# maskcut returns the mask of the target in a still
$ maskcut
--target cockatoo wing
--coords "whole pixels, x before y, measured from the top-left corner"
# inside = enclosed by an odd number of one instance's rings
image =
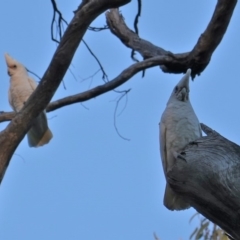
[[[164,196],[164,201],[163,199],[164,204],[168,209],[173,210],[180,210],[187,209],[191,207],[186,201],[186,200],[174,192],[171,188],[167,182],[166,184]]]
[[[174,192],[170,187],[168,183],[166,183],[165,191],[164,196],[163,202],[166,207],[171,210],[179,210],[186,209],[190,207],[188,203],[181,197]],[[167,139],[167,129],[164,124],[161,120],[160,125],[160,149],[162,164],[165,176],[166,178],[167,176],[167,172],[168,168],[167,167],[168,164],[167,160],[167,149],[166,145]],[[173,154],[168,154],[169,158],[170,156],[173,158]],[[172,158],[171,162],[174,162],[174,158],[173,160]],[[169,162],[171,160],[169,159],[168,159]]]
[[[37,85],[36,81],[29,77],[28,78],[28,82],[33,91],[37,88]]]

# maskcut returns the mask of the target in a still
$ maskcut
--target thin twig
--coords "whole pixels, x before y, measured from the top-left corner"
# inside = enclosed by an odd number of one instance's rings
[[[53,8],[53,15],[51,23],[51,39],[55,42],[59,44],[60,39],[61,40],[64,30],[65,29],[62,29],[64,25],[63,26],[63,21],[68,27],[68,22],[64,19],[61,12],[58,8],[56,3],[55,0],[51,0],[51,1]],[[55,38],[53,33],[54,31],[54,23],[56,23],[57,21],[57,33],[59,36],[59,41],[56,36],[56,38]],[[57,16],[58,14],[58,19],[55,18],[57,18],[56,14]]]
[[[139,35],[138,25],[139,19],[141,15],[142,5],[142,1],[140,0],[136,1],[138,2],[138,10],[134,20],[134,29],[136,34]],[[134,61],[138,62],[137,58],[135,58],[135,55],[136,53],[134,49],[132,49],[131,53],[131,57]],[[145,75],[145,70],[143,70],[142,73],[142,79]]]
[[[120,102],[125,95],[126,97],[128,93],[131,89],[127,90],[126,89],[125,93],[122,94],[117,101],[116,104],[114,112],[114,127],[116,131],[119,136],[120,137],[125,140],[130,141],[130,139],[123,137],[120,133],[117,127],[117,122],[116,117],[117,119],[117,113],[118,107]]]
[[[27,72],[28,72],[35,76],[39,79],[40,82],[41,80],[41,78],[35,73],[26,68]]]
[[[105,27],[94,27],[90,26],[89,25],[88,30],[92,31],[97,32],[105,30],[108,30],[110,28],[106,25],[103,26]]]
[[[68,22],[64,19],[62,14],[61,12],[57,7],[55,0],[51,0],[53,8],[53,16],[51,24],[51,39],[57,43],[61,40],[63,32],[64,32],[64,22],[68,27]],[[108,82],[108,77],[101,63],[84,39],[82,39],[82,41],[87,48],[90,53],[94,58],[97,62],[103,74],[102,77],[103,80],[107,79]],[[107,25],[101,28],[91,27],[90,27],[87,29],[94,31],[99,31],[103,30],[108,29],[108,27]],[[59,35],[59,38],[60,40],[57,39],[57,36],[55,38],[53,33],[54,31],[54,23],[57,21],[57,34]],[[57,20],[56,19],[56,14],[58,14],[58,20]],[[66,90],[66,87],[64,83],[64,87]],[[70,69],[71,74],[73,75],[73,74]],[[76,80],[75,76],[74,77]],[[104,82],[106,82],[105,80]]]
[[[139,19],[140,15],[141,17],[141,12],[142,4],[141,0],[137,0],[138,4],[138,10],[134,20],[134,29],[136,34],[139,35],[138,25]],[[132,49],[131,53],[131,57],[135,62],[139,62],[138,61],[135,57],[135,51],[136,50]]]
[[[100,61],[99,60],[90,48],[89,46],[83,38],[82,41],[87,48],[90,53],[94,58],[97,62],[100,67],[100,68],[102,72],[103,73],[102,78],[104,81],[104,82],[108,82],[108,80],[109,82],[108,77]],[[105,81],[105,79],[106,77],[107,81]]]

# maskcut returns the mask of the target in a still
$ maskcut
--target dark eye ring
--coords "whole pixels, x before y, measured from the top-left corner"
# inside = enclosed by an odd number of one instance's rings
[[[175,94],[178,90],[178,86],[176,86],[175,89]]]
[[[13,65],[13,68],[17,68],[17,65]]]

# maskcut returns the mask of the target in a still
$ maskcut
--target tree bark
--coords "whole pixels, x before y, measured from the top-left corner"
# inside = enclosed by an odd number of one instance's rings
[[[98,86],[87,91],[63,98],[49,104],[46,109],[49,112],[68,105],[89,100],[90,99],[110,91],[119,86],[127,81],[139,71],[155,66],[160,65],[164,72],[179,73],[186,72],[187,68],[192,68],[192,77],[194,78],[196,74],[200,74],[209,63],[211,56],[218,45],[221,41],[226,31],[237,2],[237,0],[218,0],[213,16],[203,34],[201,34],[197,43],[191,52],[176,54],[167,51],[160,47],[154,45],[148,41],[140,38],[137,34],[128,28],[118,10],[119,9],[112,9],[106,13],[106,17],[107,23],[112,33],[118,37],[126,46],[140,53],[145,60],[132,65],[121,72],[117,77],[103,85]],[[95,1],[84,0],[75,12],[75,20],[79,25],[78,20],[80,16],[82,21],[86,21],[84,19],[90,16],[84,16],[92,11],[89,6],[93,6],[93,10],[104,11],[100,8],[113,8],[130,2],[130,0],[116,0],[109,1],[103,0],[94,5]],[[68,42],[66,46],[70,47],[73,46],[77,47],[80,42],[79,37],[83,36],[87,27],[86,23],[90,24],[89,21],[83,22],[82,26],[85,30],[76,36],[77,29],[77,23],[74,30],[73,27],[73,21],[72,21],[63,37],[59,46],[72,35],[72,43]],[[0,122],[9,121],[17,115],[13,112],[0,112]],[[60,68],[65,71],[66,63],[70,60],[66,58],[67,61],[63,64],[64,68]],[[73,35],[77,41],[73,44],[74,40]],[[53,62],[56,62],[56,53]],[[59,73],[59,78],[62,75],[66,74]],[[78,13],[81,9],[82,15]],[[65,49],[65,53],[67,55],[67,50]],[[56,10],[56,4],[54,8]]]
[[[193,76],[202,72],[208,64],[212,55],[225,33],[235,7],[237,0],[218,0],[214,14],[208,26],[190,53],[174,54],[156,46],[145,40],[139,38],[137,34],[128,29],[118,11],[112,10],[106,14],[110,30],[128,47],[139,52],[145,60],[135,64],[124,70],[121,74],[111,81],[85,92],[64,98],[49,104],[50,101],[62,80],[81,41],[87,29],[93,20],[102,13],[110,8],[118,8],[132,0],[83,0],[78,9],[74,12],[74,16],[62,38],[50,64],[36,90],[19,113],[0,113],[0,122],[13,119],[6,128],[0,134],[0,183],[15,150],[31,126],[32,121],[47,107],[48,112],[58,108],[74,103],[88,100],[113,89],[125,82],[138,72],[149,67],[160,65],[165,72],[178,73],[186,72],[187,68],[192,68]],[[196,210],[221,227],[235,238],[240,239],[240,162],[240,147],[213,131],[203,126],[208,135],[188,145],[178,158],[175,165],[167,174],[167,180],[173,189],[187,199]]]
[[[167,176],[167,181],[173,189],[175,191],[185,198],[196,210],[207,218],[218,225],[235,239],[240,239],[240,146],[230,141],[206,126],[202,124],[202,128],[207,135],[189,144],[176,158],[176,163],[171,170],[168,171]]]
[[[167,56],[172,58],[172,61],[166,64],[161,65],[161,69],[165,72],[172,73],[185,73],[189,67],[192,69],[192,76],[193,78],[201,73],[206,67],[210,61],[212,55],[215,50],[220,43],[226,31],[234,10],[238,0],[218,0],[213,15],[208,24],[205,31],[201,34],[196,44],[191,51],[184,53],[179,53],[175,54],[160,47],[156,46],[148,41],[140,38],[137,33],[128,28],[124,21],[124,19],[117,9],[113,9],[106,13],[107,23],[112,33],[116,36],[128,47],[140,53],[144,59],[146,59],[155,56]]]

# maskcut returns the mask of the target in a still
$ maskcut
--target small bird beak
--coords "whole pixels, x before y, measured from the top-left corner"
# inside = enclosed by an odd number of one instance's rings
[[[180,88],[184,88],[185,87],[187,89],[189,89],[189,80],[191,73],[191,69],[188,69],[186,73],[182,78],[178,84],[178,85]]]

